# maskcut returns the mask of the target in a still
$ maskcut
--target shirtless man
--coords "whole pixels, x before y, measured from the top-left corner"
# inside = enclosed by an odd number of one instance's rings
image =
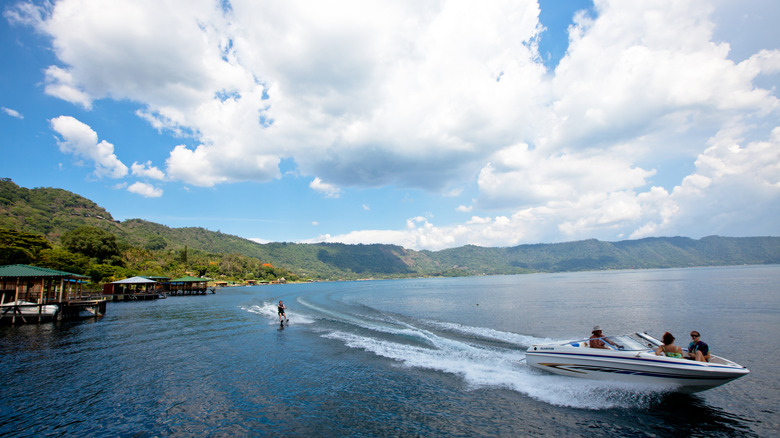
[[[593,327],[592,334],[589,339],[589,347],[594,348],[608,349],[605,343],[606,342],[617,347],[619,347],[618,345],[603,336],[601,328],[597,325],[598,326]]]

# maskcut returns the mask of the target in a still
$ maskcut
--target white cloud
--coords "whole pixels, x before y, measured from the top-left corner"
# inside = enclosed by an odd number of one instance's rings
[[[526,144],[504,148],[493,156],[493,161],[485,166],[479,174],[480,202],[491,206],[502,207],[521,207],[550,201],[572,200],[589,196],[595,193],[609,193],[614,191],[629,190],[645,185],[654,172],[633,167],[631,162],[620,158],[618,153],[612,153],[608,150],[560,153],[551,156],[538,149],[531,151]]]
[[[340,189],[333,185],[324,182],[318,177],[317,177],[309,183],[309,187],[318,192],[329,198],[338,198],[340,195]]]
[[[380,243],[397,245],[407,248],[424,249],[441,249],[456,246],[463,241],[462,236],[466,229],[465,227],[445,228],[438,228],[424,220],[420,226],[415,226],[406,230],[361,230],[339,235],[324,234],[315,239],[305,240],[301,243],[340,242],[338,243],[356,244],[361,243],[365,244]]]
[[[2,106],[2,111],[8,115],[15,118],[20,119],[24,119],[23,115],[17,111],[9,108],[3,107]]]
[[[14,12],[53,38],[53,46],[61,64],[47,68],[47,93],[88,108],[97,98],[127,99],[147,105],[139,114],[157,128],[194,136],[201,144],[185,155],[179,146],[170,153],[168,176],[194,185],[205,186],[240,180],[268,181],[279,176],[277,166],[281,157],[294,157],[304,174],[317,175],[333,184],[377,186],[393,182],[414,187],[439,188],[478,168],[475,159],[509,139],[521,136],[538,95],[544,68],[534,61],[536,55],[528,43],[538,34],[538,5],[533,1],[506,1],[480,5],[464,2],[419,5],[394,2],[354,2],[337,8],[319,7],[308,2],[260,3],[252,1],[233,0],[227,13],[207,0],[121,0],[104,9],[91,0],[61,0],[49,10],[17,7]],[[209,174],[183,170],[199,155],[210,161]]]
[[[468,224],[485,224],[489,223],[493,221],[493,219],[489,217],[485,217],[473,216],[472,217],[467,223]]]
[[[705,229],[707,234],[732,234],[732,230],[749,230],[749,235],[773,235],[777,233],[777,218],[780,213],[780,138],[780,127],[774,129],[767,140],[746,142],[740,139],[741,129],[726,128],[713,137],[708,148],[696,159],[696,171],[687,177],[669,194],[654,200],[659,218],[633,233],[632,238],[676,232],[685,235],[698,235]]]
[[[460,196],[463,191],[463,188],[454,188],[448,192],[444,192],[442,196],[447,197],[456,197]]]
[[[158,180],[165,180],[165,174],[161,170],[156,167],[151,165],[151,161],[147,161],[146,163],[140,164],[138,162],[134,162],[131,166],[131,170],[133,175]]]
[[[56,66],[51,66],[45,70],[46,81],[45,92],[50,95],[72,103],[81,105],[84,109],[91,109],[92,105],[92,97],[78,86],[75,81],[71,72]]]
[[[178,179],[197,186],[212,186],[215,184],[229,181],[229,177],[220,175],[215,170],[211,160],[213,153],[207,147],[199,146],[193,150],[188,149],[185,145],[179,145],[174,148],[166,162],[168,175],[174,179]]]
[[[46,93],[88,109],[99,99],[130,100],[144,106],[137,114],[157,129],[193,138],[195,146],[177,145],[169,153],[164,172],[146,163],[136,175],[155,179],[154,175],[196,186],[280,178],[279,162],[291,159],[300,178],[314,178],[308,186],[327,197],[338,197],[347,187],[412,187],[458,198],[468,184],[480,190],[470,205],[455,208],[483,219],[505,211],[487,223],[472,219],[452,226],[435,226],[430,217],[413,218],[399,231],[361,231],[328,239],[386,238],[422,246],[466,243],[489,244],[595,237],[606,239],[660,234],[752,234],[753,230],[780,231],[766,220],[780,203],[774,164],[779,103],[776,94],[780,61],[777,39],[758,38],[738,24],[749,21],[756,35],[776,35],[777,7],[767,3],[687,0],[595,0],[595,13],[578,15],[571,29],[569,48],[554,71],[545,70],[535,46],[541,31],[537,1],[509,0],[478,4],[471,2],[349,2],[336,6],[303,1],[271,2],[232,0],[228,12],[208,0],[117,0],[108,9],[91,0],[61,0],[48,9],[21,2],[4,13],[11,22],[30,24],[51,37],[58,62],[45,70]],[[64,139],[60,148],[99,164],[96,173],[120,175],[123,167],[107,144],[87,135],[85,143]],[[749,162],[742,157],[774,161]]]
[[[163,189],[155,188],[153,185],[141,182],[136,182],[127,188],[128,191],[148,198],[153,197],[161,197],[163,194]]]
[[[95,175],[99,177],[121,178],[127,175],[129,169],[114,155],[114,146],[104,140],[98,142],[98,134],[87,125],[70,116],[60,116],[50,120],[51,127],[62,137],[58,141],[58,145],[61,152],[72,155],[78,158],[94,162],[95,168]]]
[[[703,139],[700,132],[694,137],[687,135],[692,129],[716,131],[720,125],[742,111],[761,113],[777,107],[777,99],[766,90],[754,86],[753,81],[760,72],[760,68],[749,68],[758,62],[737,65],[728,59],[729,47],[727,43],[712,41],[713,24],[709,18],[712,8],[703,2],[666,0],[655,2],[596,1],[598,16],[597,20],[581,19],[573,30],[568,53],[556,69],[553,84],[555,92],[555,120],[549,141],[581,148],[639,141],[644,134],[660,138],[651,145],[662,148],[653,152],[673,152],[681,144],[688,143],[686,151],[699,147]],[[780,53],[776,50],[764,53],[767,59],[777,58]],[[638,144],[632,152],[637,155],[644,152]],[[665,136],[672,137],[668,143],[663,142]]]

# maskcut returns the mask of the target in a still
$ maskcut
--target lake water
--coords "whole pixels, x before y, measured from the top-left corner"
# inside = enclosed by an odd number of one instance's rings
[[[170,298],[158,301],[110,303],[102,320],[0,328],[0,435],[5,436],[400,436],[670,436],[775,436],[780,428],[780,382],[775,371],[780,360],[780,266],[737,267],[623,271],[437,279],[320,283],[219,289],[215,295]],[[752,374],[721,387],[693,395],[665,393],[653,387],[625,386],[552,375],[526,367],[523,351],[533,343],[586,338],[597,323],[610,335],[644,329],[658,338],[667,329],[678,337],[677,345],[687,345],[689,330],[699,330],[714,352],[748,367]],[[281,298],[287,306],[291,324],[283,329],[278,324],[275,305]]]

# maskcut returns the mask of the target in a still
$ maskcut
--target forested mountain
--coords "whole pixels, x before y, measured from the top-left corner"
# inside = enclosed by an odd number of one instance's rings
[[[682,237],[649,238],[616,242],[604,242],[593,239],[582,241],[553,244],[522,245],[508,248],[485,248],[472,246],[443,250],[429,255],[441,265],[457,267],[477,273],[481,271],[486,274],[536,272],[550,272],[617,269],[635,269],[750,264],[767,264],[780,263],[780,237],[756,237],[734,238],[710,236],[698,240]]]
[[[487,248],[470,245],[438,251],[415,251],[392,245],[370,245],[274,243],[260,244],[235,236],[195,227],[173,228],[140,219],[115,221],[109,212],[87,199],[62,189],[48,188],[27,189],[18,186],[8,179],[0,179],[0,228],[42,235],[55,246],[60,244],[63,235],[84,226],[96,227],[112,233],[128,259],[134,259],[135,266],[143,266],[144,258],[161,258],[163,254],[176,254],[177,259],[198,256],[202,265],[236,266],[240,263],[231,260],[231,254],[256,259],[259,263],[281,267],[304,278],[323,279],[396,278],[423,276],[448,276],[643,268],[653,268],[780,263],[780,237],[752,237],[736,238],[712,236],[696,240],[683,237],[665,237],[615,242],[592,240],[551,244],[538,244],[501,248]],[[233,275],[241,275],[240,269],[233,267]],[[160,262],[156,269],[172,264]],[[249,269],[244,259],[241,269]]]

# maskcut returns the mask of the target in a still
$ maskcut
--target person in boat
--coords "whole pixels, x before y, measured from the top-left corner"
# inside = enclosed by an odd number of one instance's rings
[[[697,361],[708,362],[710,358],[709,348],[707,344],[700,340],[700,333],[697,331],[692,331],[690,335],[692,339],[688,347],[688,358]]]
[[[662,338],[664,344],[657,349],[656,355],[683,359],[682,350],[679,346],[674,345],[675,338],[670,332],[665,332]]]
[[[284,318],[286,323],[288,320],[287,316],[286,318],[285,309],[286,309],[282,301],[280,299],[278,306],[278,314],[280,322],[281,323],[282,322],[282,318]]]
[[[589,347],[596,348],[607,349],[605,342],[620,348],[620,346],[607,338],[603,336],[601,327],[597,325],[593,327],[592,334],[589,339]]]

